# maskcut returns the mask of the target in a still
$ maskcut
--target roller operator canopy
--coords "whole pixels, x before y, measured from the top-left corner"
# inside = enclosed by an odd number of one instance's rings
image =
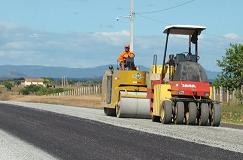
[[[171,26],[166,26],[163,32],[164,33],[174,34],[185,35],[192,35],[196,34],[199,35],[202,33],[200,32],[206,29],[206,27],[205,26],[189,25],[169,25]]]

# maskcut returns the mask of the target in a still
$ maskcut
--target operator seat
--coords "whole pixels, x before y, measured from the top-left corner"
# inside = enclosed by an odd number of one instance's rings
[[[126,58],[125,63],[125,70],[136,70],[135,63],[134,62],[134,58]]]

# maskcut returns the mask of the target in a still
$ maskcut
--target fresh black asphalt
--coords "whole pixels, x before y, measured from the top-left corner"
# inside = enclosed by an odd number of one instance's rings
[[[5,104],[0,104],[0,129],[4,130],[15,136],[20,138],[25,141],[38,147],[52,155],[60,159],[68,160],[105,159],[113,160],[117,159],[126,160],[130,159],[147,160],[151,160],[156,159],[160,160],[165,159],[206,159],[221,159],[235,159],[243,160],[243,154],[229,151],[204,145],[189,142],[158,135],[149,134],[129,129],[122,128],[89,120],[58,114],[51,112],[44,111]]]

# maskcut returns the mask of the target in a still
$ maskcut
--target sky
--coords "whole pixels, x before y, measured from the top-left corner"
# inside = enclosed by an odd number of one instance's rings
[[[130,0],[43,0],[39,1],[31,0],[0,0],[0,65],[10,64],[11,65],[33,65],[60,66],[80,68],[87,67],[93,67],[101,65],[114,64],[125,43],[129,42],[129,19],[124,18],[129,15],[130,5]],[[221,59],[230,43],[243,43],[243,20],[241,11],[243,4],[243,0],[155,0],[135,0],[135,41],[134,49],[136,56],[136,64],[148,67],[151,65],[153,54],[158,54],[158,63],[162,62],[165,36],[162,32],[165,26],[175,24],[181,24],[202,25],[207,27],[206,31],[201,34],[199,41],[199,50],[200,62],[207,70],[216,71],[221,70],[217,67],[216,60]],[[188,43],[185,37],[171,37],[169,45],[168,53],[179,53],[187,51],[185,47]]]

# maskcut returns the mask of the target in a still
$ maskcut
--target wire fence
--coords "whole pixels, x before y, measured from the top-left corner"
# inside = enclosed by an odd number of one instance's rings
[[[90,95],[100,95],[101,93],[101,85],[94,85],[92,86],[82,86],[68,90],[63,92],[51,94],[50,96],[75,96]]]
[[[226,88],[220,87],[219,88],[213,87],[212,90],[212,99],[223,103],[238,103],[242,104],[243,103],[242,99],[243,91],[243,86],[241,89],[237,90],[230,91]]]
[[[230,91],[225,88],[221,87],[217,88],[216,87],[212,87],[212,93],[211,98],[214,100],[224,103],[243,103],[242,98],[241,100],[240,95],[242,95],[243,95],[243,86],[241,90],[238,90]],[[93,85],[91,86],[80,86],[76,88],[71,89],[63,92],[51,94],[50,96],[73,96],[92,95],[101,95],[101,85]],[[239,92],[240,93],[242,94],[239,95]]]

